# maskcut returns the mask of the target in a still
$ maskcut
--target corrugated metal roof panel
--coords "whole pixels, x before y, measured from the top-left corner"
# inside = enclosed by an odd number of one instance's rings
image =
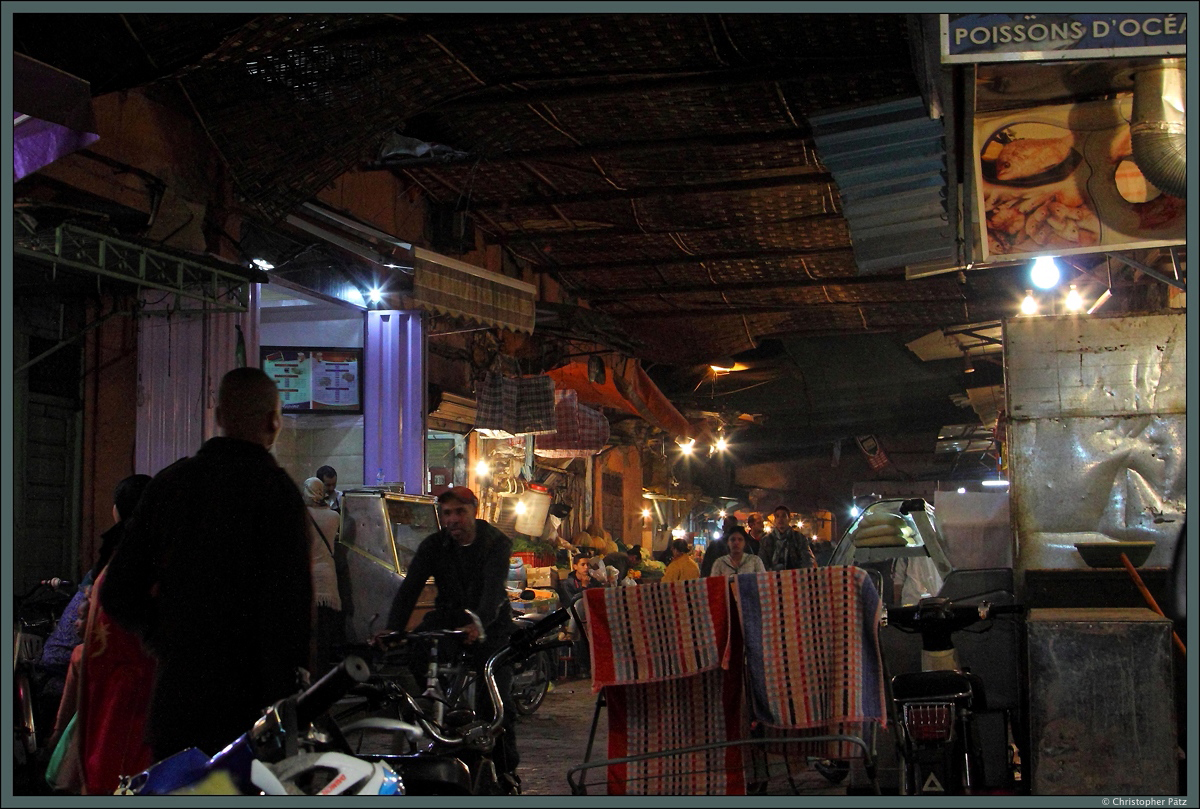
[[[815,142],[822,163],[830,170],[838,187],[850,233],[855,259],[861,275],[920,263],[943,262],[949,267],[958,264],[956,240],[946,203],[948,193],[943,121],[929,119],[922,100],[916,97],[810,116]]]

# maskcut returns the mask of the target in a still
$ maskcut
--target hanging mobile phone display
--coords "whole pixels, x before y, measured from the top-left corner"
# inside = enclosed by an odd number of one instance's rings
[[[262,370],[277,382],[284,412],[318,412],[362,414],[361,384],[362,350],[358,348],[321,348],[265,346],[260,348]]]

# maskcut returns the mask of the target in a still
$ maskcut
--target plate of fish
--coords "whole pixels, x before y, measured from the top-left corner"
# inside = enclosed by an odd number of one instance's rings
[[[1014,137],[1013,127],[1007,127],[988,140],[981,155],[981,170],[985,180],[993,184],[1026,188],[1044,185],[1062,181],[1072,174],[1083,160],[1083,155],[1075,148],[1075,135],[1070,132],[1058,137]]]

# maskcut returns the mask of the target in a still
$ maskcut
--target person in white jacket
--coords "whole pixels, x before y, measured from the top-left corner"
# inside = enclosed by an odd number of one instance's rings
[[[747,536],[745,530],[740,527],[734,527],[725,538],[729,552],[726,556],[719,557],[713,564],[710,576],[727,576],[745,573],[762,573],[767,572],[762,559],[756,555],[746,552],[747,542]]]
[[[344,641],[344,625],[335,562],[335,551],[340,525],[340,515],[331,509],[326,500],[326,489],[321,479],[313,477],[305,481],[302,493],[309,516],[308,525],[314,610],[312,650],[313,674],[318,677],[334,665],[332,659],[334,646]]]

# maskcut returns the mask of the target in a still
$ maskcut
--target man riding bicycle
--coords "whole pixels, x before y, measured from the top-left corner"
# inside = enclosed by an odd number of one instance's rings
[[[414,630],[454,629],[461,630],[475,668],[482,673],[484,663],[495,652],[506,645],[514,629],[513,616],[506,589],[512,544],[510,539],[486,521],[475,518],[479,502],[472,489],[456,485],[438,496],[441,529],[421,542],[393,602],[388,621],[388,629],[404,631],[422,591],[430,576],[435,580],[437,591],[434,607]],[[520,783],[515,770],[519,761],[513,724],[514,710],[506,703],[504,729],[496,762],[498,767],[514,786]],[[509,694],[512,670],[505,666],[495,674],[501,694]],[[490,704],[482,691],[477,696],[480,713],[490,719]],[[479,617],[484,634],[465,613],[468,609]]]

